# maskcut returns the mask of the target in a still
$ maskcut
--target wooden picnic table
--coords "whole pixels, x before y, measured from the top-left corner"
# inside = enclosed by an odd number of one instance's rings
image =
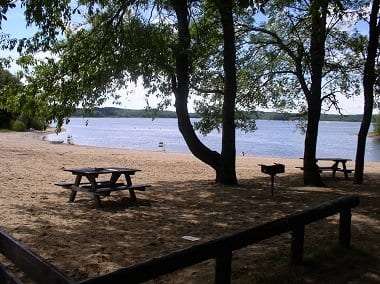
[[[76,195],[78,191],[85,192],[91,195],[93,198],[97,207],[101,206],[100,196],[109,196],[112,191],[128,190],[132,201],[136,201],[135,190],[145,191],[145,188],[150,185],[133,185],[130,177],[141,170],[119,167],[107,167],[105,168],[82,168],[64,169],[64,171],[71,172],[75,177],[75,182],[59,182],[55,184],[72,191],[69,198],[69,202],[74,202]],[[97,180],[100,175],[107,175],[107,173],[111,175],[109,180],[103,180],[101,181]],[[125,176],[125,182],[118,182],[121,176]],[[84,176],[89,182],[81,182]]]
[[[346,165],[348,161],[352,161],[351,159],[343,158],[331,158],[328,157],[324,158],[316,158],[316,162],[318,163],[318,161],[330,161],[334,163],[330,166],[321,166],[317,164],[318,167],[320,172],[327,171],[332,171],[332,175],[335,179],[336,173],[337,172],[343,172],[346,180],[347,178],[348,180],[348,175],[350,172],[351,174],[353,170],[349,169],[347,169],[347,165]],[[340,169],[339,164],[342,164],[342,166]],[[303,167],[300,168],[303,170]]]
[[[351,159],[343,158],[318,158],[317,157],[316,162],[321,161],[332,161],[333,163],[331,167],[323,167],[319,166],[320,170],[324,171],[323,170],[323,169],[327,170],[331,170],[332,172],[333,177],[335,177],[337,171],[339,172],[343,172],[346,180],[347,178],[348,180],[348,174],[352,172],[352,170],[348,169],[347,170],[347,165],[346,165],[348,161],[352,161]],[[342,164],[342,168],[339,168],[339,164],[341,163]]]

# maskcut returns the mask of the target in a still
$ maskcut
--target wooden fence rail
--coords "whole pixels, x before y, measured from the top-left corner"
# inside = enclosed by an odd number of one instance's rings
[[[31,279],[40,284],[67,284],[74,283],[70,278],[66,276],[51,264],[33,252],[23,244],[13,238],[3,230],[0,230],[0,252],[11,261]],[[16,283],[18,284],[22,282],[13,275],[2,265],[0,268],[0,280],[3,279],[4,281],[0,283]]]
[[[342,246],[349,247],[351,238],[351,208],[356,207],[359,203],[359,198],[355,196],[350,196],[323,203],[316,207],[305,210],[301,212],[239,232],[196,245],[161,257],[152,259],[145,262],[128,267],[120,269],[114,272],[95,278],[82,281],[81,284],[111,284],[126,283],[130,284],[141,283],[192,265],[211,259],[215,259],[215,283],[230,283],[231,279],[231,269],[232,251],[237,250],[283,233],[292,232],[291,251],[291,263],[296,264],[302,262],[303,255],[304,229],[305,225],[339,213],[340,214],[339,229],[339,241]]]
[[[339,213],[339,243],[345,247],[349,247],[351,240],[351,209],[359,205],[359,198],[354,195],[337,199],[286,217],[245,230],[228,235],[181,250],[172,253],[158,258],[154,258],[145,262],[120,269],[108,274],[76,283],[79,284],[128,284],[141,283],[210,259],[215,259],[215,283],[231,283],[231,272],[232,252],[261,241],[290,231],[292,235],[291,244],[291,263],[298,264],[302,262],[303,254],[305,225]],[[0,229],[0,252],[10,260],[28,276],[39,284],[71,284],[75,282],[39,256],[30,251],[27,247],[15,240],[5,232]],[[13,284],[22,284],[19,280],[6,270],[4,266],[0,265],[0,283]]]

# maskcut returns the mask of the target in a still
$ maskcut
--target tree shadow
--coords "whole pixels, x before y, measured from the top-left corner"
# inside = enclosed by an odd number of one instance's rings
[[[164,181],[157,181],[145,192],[137,193],[138,203],[133,205],[123,192],[102,200],[103,206],[100,210],[95,208],[92,199],[86,194],[78,194],[76,203],[67,203],[68,193],[55,190],[42,194],[48,199],[42,199],[40,203],[14,205],[18,216],[33,214],[33,223],[20,224],[12,229],[11,233],[73,278],[78,280],[99,275],[183,248],[226,234],[264,223],[344,195],[357,194],[361,197],[361,205],[353,212],[353,243],[363,249],[371,251],[379,251],[379,186],[380,174],[372,174],[367,177],[368,182],[362,186],[352,186],[351,180],[325,178],[326,188],[303,187],[301,174],[288,174],[278,177],[274,196],[271,196],[269,178],[264,176],[240,180],[240,185],[232,187],[216,185],[212,180],[190,180],[178,182]],[[274,259],[288,259],[289,249],[289,235],[285,234],[239,251],[233,259],[234,281],[244,280],[245,275],[261,280],[257,268],[262,268],[270,276],[277,272],[271,268]],[[331,217],[311,225],[307,226],[306,245],[313,250],[337,238],[337,217]],[[213,280],[212,261],[160,278],[166,283],[207,283]],[[201,239],[193,242],[181,238],[190,235]]]

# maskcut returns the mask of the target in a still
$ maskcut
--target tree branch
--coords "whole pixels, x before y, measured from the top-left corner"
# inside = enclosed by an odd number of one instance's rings
[[[195,85],[191,84],[190,83],[190,87],[196,91],[200,93],[209,94],[218,94],[222,95],[225,93],[221,90],[217,89],[207,89],[196,87]]]
[[[290,56],[295,62],[299,60],[298,56],[290,49],[288,45],[286,45],[284,41],[278,35],[278,34],[272,31],[265,29],[266,28],[250,27],[251,31],[254,31],[263,33],[271,36],[274,40],[275,41],[269,42],[267,42],[271,44],[275,44],[278,46]]]

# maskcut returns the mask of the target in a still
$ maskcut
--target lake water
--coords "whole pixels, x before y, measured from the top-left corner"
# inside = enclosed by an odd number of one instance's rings
[[[66,132],[58,135],[54,134],[48,136],[50,140],[62,139],[66,140],[67,135],[72,135],[75,144],[103,147],[151,150],[160,150],[158,142],[163,142],[166,151],[188,153],[189,151],[178,129],[176,119],[168,118],[160,118],[153,120],[146,118],[72,118],[69,124],[65,126]],[[243,152],[247,155],[299,158],[303,155],[304,134],[297,127],[297,123],[293,121],[279,121],[257,120],[257,131],[251,133],[237,132],[236,138],[238,156]],[[357,136],[360,124],[356,122],[330,122],[322,121],[320,125],[320,129],[318,141],[318,157],[345,157],[353,159],[355,155]],[[380,161],[380,139],[368,138],[366,152],[366,159],[372,161]],[[201,140],[212,149],[220,151],[221,135],[216,131],[206,136],[200,135]]]

